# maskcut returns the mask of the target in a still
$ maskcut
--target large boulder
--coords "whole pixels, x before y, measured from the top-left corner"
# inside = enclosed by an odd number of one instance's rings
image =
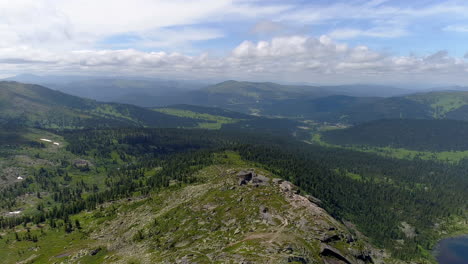
[[[244,185],[251,181],[253,177],[257,176],[256,175],[255,172],[251,171],[240,171],[237,175],[237,176],[239,179],[239,185]]]

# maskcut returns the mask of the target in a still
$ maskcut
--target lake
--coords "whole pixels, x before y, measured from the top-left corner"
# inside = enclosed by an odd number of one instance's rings
[[[468,264],[468,236],[461,236],[463,237],[458,237],[445,239],[439,242],[436,248],[436,257],[439,264]]]

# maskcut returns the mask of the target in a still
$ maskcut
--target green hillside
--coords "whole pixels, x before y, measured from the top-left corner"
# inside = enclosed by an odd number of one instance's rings
[[[264,113],[270,115],[277,115],[292,118],[311,120],[322,122],[354,124],[387,118],[431,118],[430,108],[418,102],[401,97],[382,98],[368,97],[364,98],[338,95],[318,98],[314,99],[297,99],[281,101],[264,108]]]
[[[412,95],[407,97],[408,99],[416,101],[431,107],[433,116],[435,118],[442,118],[449,117],[451,112],[455,111],[459,109],[464,106],[468,105],[468,92],[462,91],[449,91],[447,92],[434,92],[419,94]]]
[[[107,103],[100,103],[93,100],[85,99],[69,95],[40,86],[13,82],[0,82],[0,123],[10,125],[60,129],[96,127],[135,126],[170,127],[195,127],[198,123],[189,118],[177,117],[130,105]]]
[[[283,118],[270,118],[244,114],[220,108],[189,105],[173,105],[167,107],[157,108],[153,108],[153,110],[159,112],[178,117],[189,118],[197,122],[198,122],[197,128],[209,129],[219,129],[223,131],[228,131],[249,132],[253,134],[257,133],[262,134],[270,134],[285,137],[290,137],[301,140],[309,139],[309,133],[310,125],[300,121]]]

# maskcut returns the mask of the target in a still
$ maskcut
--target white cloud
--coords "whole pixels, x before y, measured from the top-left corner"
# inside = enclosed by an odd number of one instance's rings
[[[14,45],[26,45],[34,47],[44,47],[63,50],[68,49],[90,48],[99,41],[116,35],[129,33],[144,37],[144,41],[148,43],[148,39],[156,32],[168,33],[166,43],[178,43],[188,35],[187,41],[198,40],[197,33],[204,39],[210,39],[223,36],[221,32],[209,31],[205,28],[197,32],[193,31],[197,25],[206,22],[217,22],[247,18],[260,18],[278,13],[291,8],[287,5],[270,4],[259,6],[254,2],[250,3],[236,0],[193,0],[189,1],[181,0],[81,0],[77,1],[71,0],[0,0],[0,47],[8,47]],[[191,32],[181,30],[180,36],[170,31],[170,27],[192,28]],[[153,41],[157,44],[161,43],[162,37],[158,36]]]
[[[373,1],[369,2],[363,1],[347,1],[345,2],[339,2],[335,4],[325,5],[311,4],[305,7],[299,8],[293,11],[282,14],[279,20],[294,21],[301,23],[323,23],[327,21],[338,20],[367,20],[383,22],[388,20],[392,23],[396,20],[402,20],[406,21],[412,19],[445,14],[455,15],[458,17],[468,17],[468,4],[458,1],[447,1],[443,3],[430,5],[426,5],[422,7],[412,7],[411,4],[418,4],[418,2],[409,3],[404,6],[390,5],[391,1]]]
[[[310,4],[282,14],[276,20],[299,24],[328,25],[335,25],[327,34],[336,39],[347,39],[359,37],[392,38],[397,38],[411,34],[411,27],[420,23],[422,27],[431,27],[424,22],[421,22],[431,18],[435,21],[440,20],[443,24],[446,20],[455,19],[464,19],[468,18],[468,6],[466,2],[456,1],[444,1],[444,3],[428,4],[423,6],[417,1],[404,3],[404,5],[385,0],[376,0],[372,1],[339,1],[333,4]],[[447,26],[445,30],[462,31],[466,31],[466,26]],[[349,25],[360,25],[351,27]]]
[[[182,49],[185,51],[191,50],[191,46],[194,42],[210,40],[221,38],[225,35],[223,32],[216,29],[197,27],[183,27],[175,29],[167,28],[157,29],[139,34],[140,35],[133,35],[117,37],[117,40],[111,41],[108,40],[98,45],[107,48],[124,48],[131,47],[137,49],[168,49],[172,50],[177,49]]]
[[[350,28],[345,28],[333,30],[329,34],[332,38],[337,39],[348,39],[360,37],[366,37],[389,38],[394,38],[404,36],[408,34],[406,30],[399,28],[389,28],[385,27],[381,28],[378,27],[367,30],[356,29]]]
[[[132,49],[116,50],[84,50],[71,52],[53,53],[47,51],[24,48],[20,49],[0,49],[0,70],[6,73],[17,70],[41,73],[59,72],[66,73],[75,72],[97,74],[145,75],[154,76],[196,78],[239,78],[243,79],[321,82],[333,81],[350,82],[381,82],[404,78],[413,80],[418,77],[426,81],[430,79],[449,80],[455,82],[467,81],[466,73],[468,69],[468,64],[465,59],[452,57],[445,51],[440,51],[430,55],[421,57],[413,56],[391,56],[374,51],[365,46],[351,47],[345,44],[338,43],[325,36],[318,38],[303,36],[276,37],[268,41],[245,41],[238,45],[229,55],[222,57],[215,57],[205,54],[194,56],[178,53],[154,52],[144,52]],[[32,56],[36,60],[29,60]]]
[[[423,7],[393,6],[391,1],[382,0],[364,1],[342,1],[336,4],[314,4],[296,5],[294,1],[280,1],[242,0],[98,0],[14,0],[0,0],[0,71],[6,75],[17,72],[158,75],[170,77],[259,79],[319,82],[323,81],[362,82],[375,80],[382,81],[400,78],[442,78],[451,81],[468,81],[466,59],[452,57],[445,51],[426,56],[393,56],[375,51],[365,46],[352,46],[335,41],[360,37],[385,38],[396,38],[409,34],[414,21],[443,14],[460,19],[468,17],[468,5],[462,2],[450,1],[443,4],[428,5]],[[272,38],[266,41],[245,40],[224,55],[202,54],[194,47],[193,43],[226,37],[228,41],[239,36],[232,37],[228,29],[223,28],[223,23],[229,23],[232,28],[237,21],[240,27],[254,25],[251,32],[259,33],[253,37],[283,33],[284,25],[319,27],[325,25],[331,28],[327,36],[312,37],[306,33]],[[454,23],[443,30],[465,32],[468,28]],[[240,35],[241,27],[232,31]]]

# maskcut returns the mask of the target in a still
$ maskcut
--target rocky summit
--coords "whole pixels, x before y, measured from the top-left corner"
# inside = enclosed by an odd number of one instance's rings
[[[95,225],[91,224],[89,231],[94,242],[85,254],[92,254],[101,249],[106,252],[105,260],[110,263],[128,263],[134,259],[142,263],[331,263],[384,263],[387,256],[384,251],[377,250],[368,243],[367,239],[349,225],[347,226],[337,221],[315,203],[315,198],[300,195],[297,187],[288,181],[284,181],[267,171],[255,168],[248,169],[223,165],[206,167],[196,174],[202,183],[183,186],[174,183],[170,188],[150,197],[109,203],[98,212],[82,213],[83,218],[95,219]],[[67,256],[66,263],[78,263],[83,254],[83,250]]]

